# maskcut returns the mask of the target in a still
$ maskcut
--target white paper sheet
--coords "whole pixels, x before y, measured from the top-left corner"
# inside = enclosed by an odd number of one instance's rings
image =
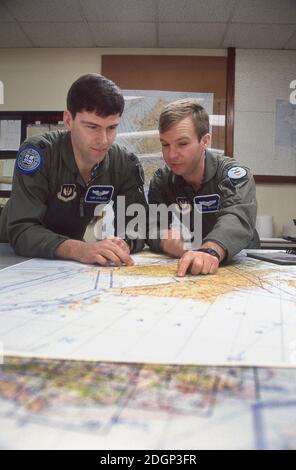
[[[21,120],[0,120],[0,151],[11,151],[18,150],[21,140]]]

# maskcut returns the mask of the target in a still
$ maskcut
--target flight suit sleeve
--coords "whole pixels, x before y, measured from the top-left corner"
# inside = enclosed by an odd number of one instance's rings
[[[122,170],[124,173],[124,180],[120,187],[117,195],[115,232],[117,236],[124,238],[130,247],[132,254],[140,251],[144,248],[146,237],[146,229],[148,213],[148,206],[144,192],[144,174],[142,166],[138,158],[133,154],[127,154],[125,161],[125,166]],[[118,196],[125,196],[118,200]]]
[[[48,173],[44,156],[46,149],[39,149],[35,146],[40,153],[41,157],[41,164],[39,168],[30,173],[24,173],[17,167],[18,157],[17,158],[14,173],[12,191],[9,203],[9,208],[7,220],[7,230],[9,241],[16,253],[23,256],[31,257],[54,258],[54,252],[58,245],[68,238],[57,234],[47,229],[43,224],[47,208],[46,203],[49,196],[49,190]],[[18,156],[22,150],[21,146]],[[27,149],[31,146],[27,144]]]
[[[203,243],[207,241],[212,241],[217,243],[226,250],[227,254],[226,260],[230,260],[236,254],[243,249],[247,248],[254,235],[257,209],[256,192],[254,179],[249,169],[244,167],[240,167],[245,175],[237,179],[232,179],[229,175],[232,166],[223,169],[222,176],[218,186],[221,195],[220,208],[216,224],[203,240]]]

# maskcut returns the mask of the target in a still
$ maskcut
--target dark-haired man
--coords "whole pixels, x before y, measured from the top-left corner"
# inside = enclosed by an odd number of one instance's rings
[[[16,253],[25,256],[34,257],[70,259],[85,263],[97,263],[104,265],[109,263],[133,265],[130,252],[139,251],[144,245],[145,234],[141,239],[127,233],[115,233],[115,237],[91,243],[83,242],[85,229],[94,216],[94,208],[99,205],[103,206],[113,201],[116,215],[116,201],[118,196],[124,196],[126,208],[133,203],[146,204],[143,189],[142,168],[136,156],[128,153],[113,143],[116,136],[116,132],[124,107],[124,99],[119,89],[113,82],[98,74],[87,74],[76,80],[69,89],[67,100],[67,109],[64,113],[64,123],[67,131],[57,131],[30,138],[21,145],[16,160],[11,197],[1,214],[0,223],[0,242],[9,241]],[[124,216],[124,230],[130,218]]]

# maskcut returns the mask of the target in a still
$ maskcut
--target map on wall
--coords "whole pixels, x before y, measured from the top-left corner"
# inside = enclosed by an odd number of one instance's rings
[[[178,99],[187,98],[194,98],[205,108],[210,116],[213,112],[213,93],[200,93],[146,90],[123,90],[125,101],[125,109],[120,122],[116,142],[126,147],[128,151],[132,152],[141,157],[141,162],[143,163],[146,181],[150,180],[155,170],[163,165],[161,150],[158,133],[158,120],[160,113],[165,105]]]

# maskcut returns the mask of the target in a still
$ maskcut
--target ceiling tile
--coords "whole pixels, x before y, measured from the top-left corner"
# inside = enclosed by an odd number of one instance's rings
[[[286,23],[296,23],[296,0],[239,0],[235,7],[232,22],[247,23],[273,23],[277,24]]]
[[[83,23],[79,23],[37,23],[33,25],[32,23],[22,23],[22,26],[27,35],[33,43],[35,47],[90,47],[95,45],[92,41],[90,33],[87,26]]]
[[[154,23],[88,23],[92,31],[97,47],[156,47],[156,28]]]
[[[201,48],[219,48],[221,44],[226,24],[218,23],[212,29],[212,26],[208,24],[202,23],[160,23],[159,28],[159,47],[168,47]]]
[[[2,23],[0,29],[0,47],[31,47],[32,45],[27,38],[17,23]]]
[[[81,8],[77,0],[10,0],[5,0],[5,4],[10,13],[19,21],[38,22],[51,22],[55,21],[62,22],[81,21]]]
[[[155,0],[83,0],[82,6],[85,17],[88,21],[114,22],[121,21],[145,21],[143,22],[155,21],[156,15]]]
[[[296,49],[295,39],[296,17],[296,0],[85,0],[0,0],[0,47],[48,47],[146,47],[223,48],[231,46],[239,48],[275,48]],[[21,31],[23,26],[26,35]],[[5,28],[5,24],[11,25]]]
[[[191,22],[225,22],[229,19],[235,0],[206,0],[208,1],[200,0],[179,0],[175,1],[167,0],[159,0],[159,21],[164,22],[182,22],[186,21]]]
[[[294,25],[268,25],[256,24],[258,25],[250,24],[231,24],[229,27],[222,47],[232,47],[254,49],[266,48],[269,49],[281,49],[293,33],[295,28]]]

